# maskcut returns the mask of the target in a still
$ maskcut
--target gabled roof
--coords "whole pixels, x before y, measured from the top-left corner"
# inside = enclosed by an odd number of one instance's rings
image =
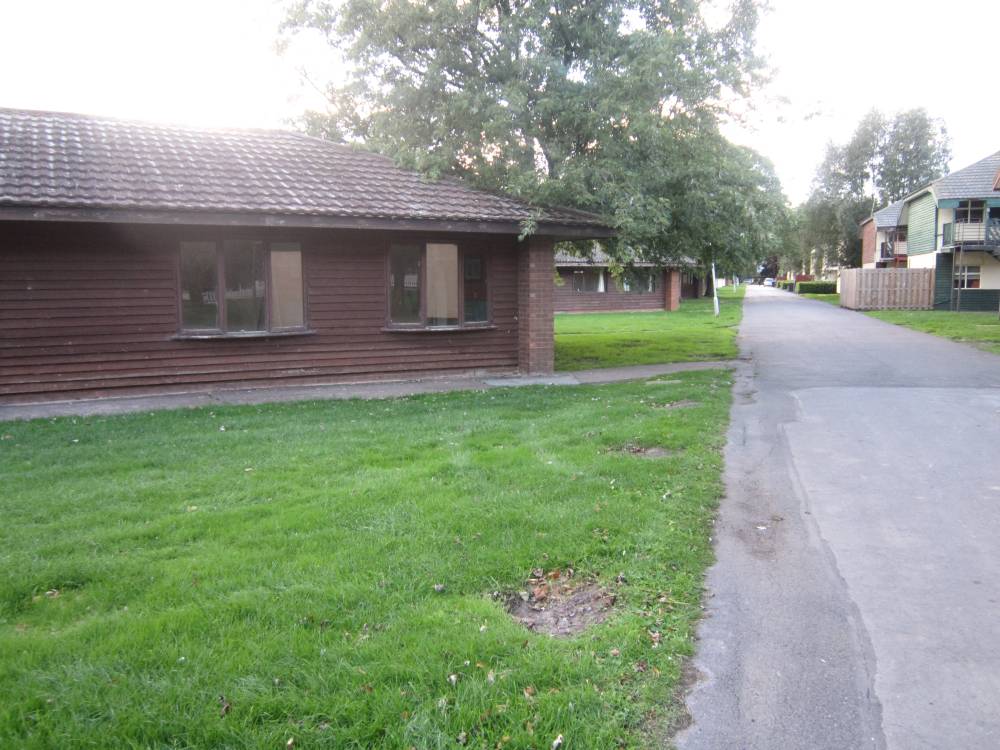
[[[889,228],[899,226],[900,216],[902,212],[905,201],[899,200],[874,213],[873,217],[877,229]]]
[[[0,218],[255,224],[357,227],[422,228],[434,223],[434,228],[455,231],[517,232],[520,222],[535,219],[538,233],[570,237],[608,237],[612,231],[595,215],[567,209],[537,208],[510,197],[473,189],[456,179],[429,180],[418,173],[399,168],[390,159],[365,150],[285,131],[261,130],[214,130],[162,125],[76,114],[0,109]]]
[[[997,186],[998,176],[1000,169],[1000,151],[991,155],[967,167],[952,173],[935,181],[929,186],[938,200],[946,200],[1000,197],[1000,190]]]

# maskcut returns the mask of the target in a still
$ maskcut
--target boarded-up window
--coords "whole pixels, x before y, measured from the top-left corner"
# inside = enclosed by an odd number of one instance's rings
[[[297,243],[273,243],[271,249],[271,329],[298,328],[304,326],[303,281],[301,252]]]
[[[458,246],[453,244],[432,244],[427,245],[426,252],[427,274],[426,320],[427,326],[454,326],[458,324]]]

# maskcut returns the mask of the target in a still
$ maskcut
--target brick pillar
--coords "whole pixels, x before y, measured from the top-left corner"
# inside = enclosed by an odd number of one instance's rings
[[[545,237],[531,236],[518,245],[518,309],[519,369],[525,374],[552,374],[554,367],[554,326],[553,307],[554,285],[554,266],[553,239]]]
[[[681,297],[681,277],[679,269],[668,269],[664,270],[664,275],[665,311],[675,311],[679,309]]]

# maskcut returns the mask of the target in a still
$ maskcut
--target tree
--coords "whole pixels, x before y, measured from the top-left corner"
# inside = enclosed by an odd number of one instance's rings
[[[900,199],[946,174],[951,157],[950,140],[943,124],[934,122],[923,109],[915,109],[896,115],[888,129],[879,178],[880,202],[885,205]]]
[[[899,113],[889,120],[877,110],[872,110],[860,122],[850,140],[842,146],[828,144],[824,158],[817,170],[811,195],[802,209],[800,228],[803,244],[830,262],[836,261],[846,265],[860,265],[861,245],[858,230],[859,223],[880,208],[900,199],[946,173],[950,154],[949,140],[944,126],[930,118],[924,109],[915,109]]]
[[[714,28],[704,20],[697,0],[556,0],[548,4],[521,0],[479,0],[414,3],[403,0],[346,0],[338,5],[305,0],[288,15],[286,30],[318,28],[341,53],[351,68],[346,85],[330,88],[332,129],[434,176],[453,173],[481,187],[505,190],[538,205],[557,204],[595,211],[611,218],[619,233],[611,252],[637,251],[663,261],[683,255],[731,254],[733,266],[764,241],[758,225],[741,233],[735,221],[726,222],[724,206],[753,218],[771,211],[773,173],[757,158],[724,142],[716,127],[725,100],[746,95],[760,76],[761,64],[752,47],[759,12],[755,0],[736,0],[728,21]],[[750,196],[736,195],[740,188],[753,189]]]

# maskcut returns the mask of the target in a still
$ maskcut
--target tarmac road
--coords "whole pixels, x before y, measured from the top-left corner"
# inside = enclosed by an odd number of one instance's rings
[[[680,750],[844,750],[858,748],[995,750],[1000,747],[1000,357],[777,290],[753,286],[748,293],[740,335],[743,364],[738,371],[727,449],[726,488],[716,530],[717,562],[708,574],[706,605],[695,664],[702,676],[687,698],[693,724],[676,738]]]

